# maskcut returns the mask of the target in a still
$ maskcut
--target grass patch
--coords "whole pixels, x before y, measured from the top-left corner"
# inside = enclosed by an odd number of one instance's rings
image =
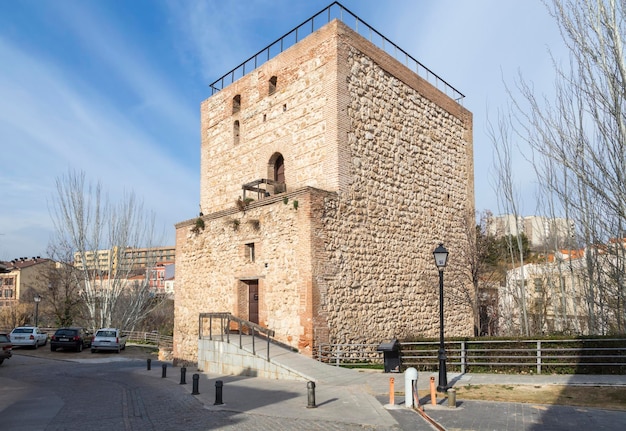
[[[517,402],[537,404],[562,405],[599,408],[626,411],[626,387],[616,386],[573,386],[545,385],[541,386],[523,385],[514,386],[504,385],[468,385],[466,386],[455,386],[457,396],[457,400],[480,400],[510,402]],[[420,397],[429,395],[428,391],[420,391]]]

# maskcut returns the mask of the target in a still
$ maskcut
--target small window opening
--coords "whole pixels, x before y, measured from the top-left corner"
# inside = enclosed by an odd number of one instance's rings
[[[267,115],[265,114],[263,114],[263,122],[265,122],[267,118]]]
[[[276,90],[277,86],[277,78],[276,76],[272,76],[269,81],[269,89],[268,93],[269,95],[273,94]]]
[[[255,244],[253,243],[246,243],[245,246],[246,257],[249,262],[254,262],[255,260]]]
[[[239,144],[240,136],[240,124],[238,120],[237,119],[234,123],[233,127],[234,145],[238,145]]]
[[[233,114],[239,112],[241,107],[241,95],[235,95],[232,102],[232,112]]]
[[[285,182],[284,159],[282,155],[279,155],[276,159],[274,163],[274,178],[273,178],[275,182],[274,187],[274,194],[283,193],[286,191]]]

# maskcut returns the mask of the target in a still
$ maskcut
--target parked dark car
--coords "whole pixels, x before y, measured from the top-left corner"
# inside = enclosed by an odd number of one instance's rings
[[[0,333],[0,363],[1,365],[4,361],[12,356],[12,345],[10,340],[8,334],[4,333]]]
[[[92,336],[88,331],[83,328],[77,327],[58,328],[50,340],[50,345],[51,351],[55,351],[59,348],[70,349],[80,352],[85,348],[89,348],[91,346]]]

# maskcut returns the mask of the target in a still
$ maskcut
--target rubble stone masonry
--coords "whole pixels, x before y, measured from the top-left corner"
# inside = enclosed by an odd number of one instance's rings
[[[174,357],[180,361],[196,360],[199,312],[229,312],[244,319],[248,317],[247,291],[250,280],[259,281],[259,323],[275,331],[278,339],[309,355],[323,342],[376,343],[395,337],[438,336],[438,274],[431,251],[442,241],[451,254],[445,273],[445,312],[446,336],[473,334],[467,255],[471,252],[468,237],[474,223],[472,114],[337,20],[332,22],[202,103],[201,202],[206,228],[194,234],[194,219],[177,224]],[[235,206],[243,184],[261,178],[271,178],[271,160],[276,153],[284,157],[287,192],[255,200],[242,211]],[[276,92],[269,95],[268,80],[277,76]],[[241,106],[233,112],[233,97],[240,95]],[[249,255],[249,245],[254,243],[254,261]]]

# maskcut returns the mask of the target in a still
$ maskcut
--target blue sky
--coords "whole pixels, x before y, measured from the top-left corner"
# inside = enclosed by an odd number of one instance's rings
[[[330,4],[331,0],[106,0],[15,0],[0,3],[0,260],[24,256],[44,256],[51,232],[49,201],[54,197],[54,179],[72,169],[84,170],[90,180],[100,181],[112,197],[132,189],[144,202],[146,208],[157,213],[157,222],[166,231],[165,244],[174,245],[174,224],[197,215],[199,198],[199,105],[210,96],[209,83]],[[485,132],[487,114],[493,122],[499,109],[506,108],[507,98],[503,82],[513,83],[519,71],[540,92],[551,90],[553,73],[548,48],[559,58],[563,47],[555,24],[540,0],[342,0],[342,4],[466,95],[463,105],[474,113],[474,149],[477,210],[489,209],[498,214],[497,201],[491,184],[492,146]],[[515,176],[523,198],[522,211],[525,215],[534,213],[533,181],[528,168],[520,155]]]

